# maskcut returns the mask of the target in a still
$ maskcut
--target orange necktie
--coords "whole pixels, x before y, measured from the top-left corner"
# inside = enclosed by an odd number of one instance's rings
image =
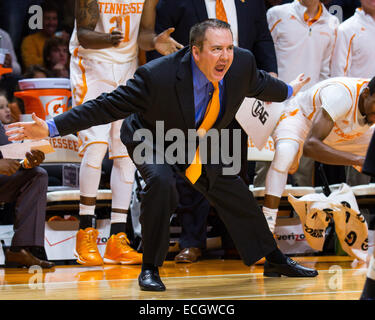
[[[213,126],[217,119],[220,111],[220,106],[219,89],[218,82],[213,82],[214,90],[212,97],[207,107],[202,123],[197,130],[199,135],[199,130],[203,129],[206,132]],[[196,182],[200,176],[202,172],[202,164],[200,160],[199,149],[198,145],[192,164],[186,169],[185,174],[192,184]]]
[[[216,19],[221,20],[225,22],[228,22],[225,10],[223,4],[222,0],[216,0]]]

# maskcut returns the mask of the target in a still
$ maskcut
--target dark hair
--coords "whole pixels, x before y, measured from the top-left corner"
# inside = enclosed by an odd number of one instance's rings
[[[205,39],[206,30],[210,28],[215,29],[227,29],[231,31],[231,28],[229,24],[223,21],[216,19],[209,19],[202,22],[195,24],[190,30],[189,41],[190,49],[191,51],[193,46],[196,46],[200,49],[204,48],[203,47],[203,43]]]
[[[59,37],[53,37],[45,41],[43,52],[43,60],[46,67],[47,68],[49,69],[53,67],[50,63],[49,59],[48,58],[52,50],[60,46],[66,46],[68,49],[68,42],[65,40]]]
[[[0,88],[0,96],[4,96],[8,101],[8,96],[6,90],[5,90],[2,88]]]
[[[23,75],[24,80],[25,79],[34,78],[35,74],[35,73],[40,72],[46,74],[46,76],[47,78],[52,76],[50,71],[49,71],[45,68],[39,65],[31,65],[31,66],[27,68],[27,69]]]
[[[375,77],[373,77],[368,84],[368,87],[370,91],[370,95],[373,95],[375,92]]]
[[[58,11],[59,11],[57,6],[52,2],[47,0],[45,0],[41,5],[42,11],[43,13],[48,12],[56,12],[58,15]]]

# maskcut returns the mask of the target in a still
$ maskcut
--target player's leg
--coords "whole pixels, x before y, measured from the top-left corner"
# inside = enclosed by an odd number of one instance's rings
[[[104,258],[104,262],[110,264],[142,264],[142,255],[132,248],[126,234],[126,227],[128,212],[130,204],[133,186],[135,170],[135,166],[129,156],[125,156],[113,158],[113,166],[111,174],[112,205],[111,214],[110,237],[107,243]]]
[[[121,127],[123,120],[111,123],[109,156],[113,161],[113,166],[111,174],[112,205],[111,214],[110,240],[109,238],[104,255],[104,263],[138,264],[142,263],[142,255],[130,247],[126,232],[127,217],[130,204],[134,181],[135,167],[132,161],[128,155],[128,151],[121,141],[120,136]],[[119,84],[127,83],[125,82],[134,75],[137,65],[136,59],[124,64],[114,64],[112,67],[115,81]]]
[[[298,152],[300,145],[297,141],[288,139],[283,139],[278,141],[277,142],[275,148],[275,155],[266,177],[264,205],[262,209],[272,233],[274,233],[278,209],[280,202],[280,200],[286,184],[289,170],[298,154]]]
[[[273,136],[275,143],[275,155],[266,177],[264,205],[262,209],[272,233],[275,230],[276,220],[281,197],[287,181],[288,173],[294,173],[298,168],[299,160],[302,154],[303,143],[311,126],[311,121],[307,119],[299,109],[296,109],[283,115],[280,122],[274,131]]]
[[[79,230],[76,237],[76,243],[75,254],[77,257],[77,262],[86,265],[101,265],[103,261],[96,244],[96,240],[98,235],[98,231],[96,228],[96,220],[95,215],[96,199],[101,177],[102,162],[107,150],[107,144],[103,143],[93,143],[85,148],[83,157],[80,168],[79,183],[80,181],[80,206],[79,213],[80,219]]]
[[[79,180],[80,188],[80,210],[79,208],[80,221],[79,230],[76,237],[75,255],[77,256],[77,262],[86,265],[101,265],[103,261],[96,244],[96,239],[98,235],[96,228],[95,210],[96,204],[96,198],[101,176],[102,162],[108,147],[108,141],[110,124],[101,126],[93,127],[82,131],[78,134],[80,147],[79,152],[82,157]],[[110,82],[105,80],[108,75],[108,69],[105,64],[95,61],[88,60],[78,56],[73,55],[71,59],[71,79],[73,107],[95,98],[103,92],[109,92],[115,88]]]

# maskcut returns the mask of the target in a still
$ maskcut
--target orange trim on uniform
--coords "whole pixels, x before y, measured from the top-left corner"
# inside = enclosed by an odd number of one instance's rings
[[[277,20],[270,30],[270,33],[272,33],[272,32],[275,28],[277,24],[279,24],[282,20],[283,19],[278,19],[280,20]]]
[[[310,26],[317,21],[318,21],[321,16],[323,11],[321,2],[319,5],[318,13],[311,19],[310,18],[306,12],[304,14],[304,20],[308,25],[309,26]]]
[[[289,116],[294,116],[298,113],[300,109],[298,108],[290,112],[286,113],[282,113],[280,117],[278,122],[277,122],[276,126],[283,120],[287,118]]]
[[[96,143],[107,144],[108,146],[108,142],[102,141],[95,141],[87,143],[79,153],[79,156],[83,156],[84,151],[85,151],[88,146]]]
[[[313,100],[313,108],[314,108],[312,112],[307,118],[310,120],[312,120],[313,117],[316,111],[316,104],[315,100],[316,96],[319,91],[319,89],[316,89],[318,90],[314,93]]]
[[[346,64],[344,70],[344,74],[346,77],[347,68],[348,70],[349,58],[351,50],[352,43],[353,39],[356,35],[355,33],[351,38],[349,44],[349,46],[346,60]]]
[[[82,73],[82,83],[83,81],[82,88],[81,97],[79,102],[78,105],[82,104],[85,97],[87,93],[88,87],[87,89],[86,71],[82,63],[82,57],[78,57],[79,59],[78,65]]]
[[[108,158],[112,160],[112,159],[121,158],[125,158],[130,156],[128,155],[123,155],[119,156],[113,156]]]

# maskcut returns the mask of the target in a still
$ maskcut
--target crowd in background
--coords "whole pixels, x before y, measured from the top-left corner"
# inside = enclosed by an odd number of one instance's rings
[[[74,14],[75,0],[60,1],[52,0],[14,0],[0,3],[0,47],[7,49],[8,53],[3,66],[12,68],[14,72],[3,75],[0,79],[0,119],[4,124],[19,121],[21,113],[25,113],[23,102],[14,96],[14,92],[18,90],[18,83],[19,79],[40,78],[70,78],[69,67],[70,60],[69,41],[74,28]],[[326,7],[329,12],[337,16],[341,22],[353,16],[357,8],[361,7],[361,0],[321,0],[322,4]],[[345,181],[344,167],[326,165],[326,173],[329,183],[337,183]],[[32,10],[35,5],[42,7],[43,21],[41,28],[34,28],[37,11]],[[277,5],[293,2],[292,0],[264,0],[267,11]],[[254,163],[248,169],[249,182],[253,184],[255,171]],[[320,185],[319,176],[314,176],[313,180],[316,185]],[[295,183],[291,177],[290,182]]]

